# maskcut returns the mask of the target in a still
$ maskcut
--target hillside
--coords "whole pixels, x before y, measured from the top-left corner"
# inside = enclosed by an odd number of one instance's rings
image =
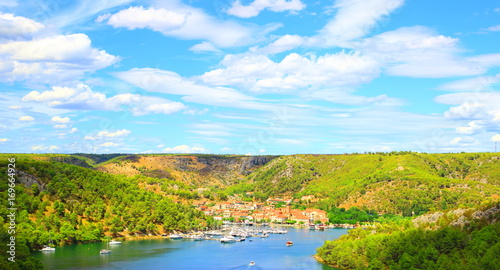
[[[127,155],[118,157],[97,165],[96,169],[103,172],[114,174],[122,174],[127,176],[142,175],[155,178],[167,178],[198,187],[223,187],[237,183],[242,180],[246,176],[276,157],[272,156],[233,156],[211,155]]]
[[[154,182],[166,189],[175,187],[175,192],[191,194],[182,184],[166,179],[152,179],[142,176],[130,177],[109,174],[78,166],[55,161],[56,155],[29,155],[1,154],[0,159],[0,173],[6,177],[8,158],[15,158],[16,185],[15,190],[15,206],[18,210],[16,220],[18,228],[16,237],[34,250],[47,243],[50,236],[58,244],[99,241],[107,236],[112,237],[145,235],[156,235],[176,230],[185,231],[204,227],[214,223],[213,219],[194,209],[188,204],[176,202],[161,192],[154,192],[144,188],[148,183]],[[7,202],[8,182],[3,180],[0,184],[0,200]],[[1,208],[0,217],[6,217],[8,213],[6,208]],[[0,218],[2,229],[7,225],[6,220]],[[71,160],[65,157],[64,161]]]
[[[248,188],[255,192],[264,193],[268,196],[289,195],[298,198],[307,195],[313,195],[321,201],[320,205],[327,207],[335,206],[348,208],[354,206],[375,210],[382,213],[389,212],[410,216],[433,210],[444,209],[458,205],[472,206],[487,200],[497,201],[500,197],[500,156],[494,153],[468,154],[430,154],[408,153],[389,153],[384,154],[322,155],[304,155],[282,156],[273,160],[247,177],[244,182]]]
[[[348,234],[334,241],[326,241],[324,245],[318,249],[317,259],[342,269],[497,269],[500,264],[500,222],[500,203],[493,203],[467,209],[461,208],[445,211],[439,211],[415,218],[411,223],[407,220],[397,223],[376,224],[375,228],[350,230]]]

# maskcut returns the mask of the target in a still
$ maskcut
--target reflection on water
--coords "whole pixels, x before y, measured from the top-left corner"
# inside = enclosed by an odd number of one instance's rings
[[[333,268],[320,264],[312,257],[316,252],[316,248],[322,245],[325,240],[335,239],[346,233],[346,229],[333,229],[322,231],[313,231],[306,229],[298,229],[288,228],[289,233],[282,235],[271,235],[267,238],[252,238],[253,241],[248,241],[224,244],[211,240],[202,241],[157,239],[149,240],[125,241],[120,245],[111,245],[107,247],[105,243],[96,243],[75,245],[60,247],[54,252],[37,252],[32,255],[41,259],[46,269],[139,269],[143,270],[154,269],[215,269],[230,269],[247,264],[254,260],[260,269],[286,270],[293,269],[324,270]],[[112,250],[111,254],[98,254],[103,247]],[[286,241],[293,241],[294,245],[290,247],[285,246]],[[249,266],[248,269],[258,268]]]

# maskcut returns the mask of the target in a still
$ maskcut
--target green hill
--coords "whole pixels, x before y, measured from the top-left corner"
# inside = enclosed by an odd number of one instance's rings
[[[496,201],[500,196],[500,155],[494,153],[468,154],[425,154],[402,152],[404,153],[336,155],[304,155],[282,156],[273,160],[244,179],[247,190],[263,193],[267,196],[279,196],[288,195],[297,198],[307,195],[314,195],[323,207],[343,207],[348,208],[353,206],[409,216],[423,213],[433,210],[445,209],[456,205],[473,206],[487,200]]]

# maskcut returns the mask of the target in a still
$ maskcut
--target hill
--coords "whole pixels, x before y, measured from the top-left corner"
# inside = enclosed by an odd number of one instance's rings
[[[114,174],[122,174],[127,176],[142,175],[155,178],[166,178],[198,187],[223,187],[237,183],[242,180],[246,176],[276,157],[274,156],[250,156],[218,155],[127,155],[125,156],[119,156],[97,165],[96,169],[103,172]]]
[[[246,177],[243,182],[246,189],[269,196],[292,196],[296,198],[312,194],[322,207],[329,208],[334,206],[349,208],[353,206],[409,216],[421,214],[428,211],[444,209],[457,205],[474,206],[486,200],[497,201],[500,197],[500,155],[493,153],[435,154],[405,153],[334,155],[298,155],[278,157]]]

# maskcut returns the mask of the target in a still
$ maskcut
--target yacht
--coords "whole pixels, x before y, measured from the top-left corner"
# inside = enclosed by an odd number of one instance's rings
[[[39,251],[54,251],[56,250],[55,247],[51,247],[47,245],[46,245]]]
[[[222,243],[232,243],[236,242],[236,240],[233,236],[229,235],[227,235],[225,236],[220,239],[221,244]]]
[[[183,237],[181,235],[175,234],[170,234],[169,237],[171,239],[182,239]]]
[[[293,245],[293,241],[287,241],[286,244],[286,246],[292,246]]]
[[[121,241],[111,240],[109,243],[109,245],[117,245],[123,243]]]

